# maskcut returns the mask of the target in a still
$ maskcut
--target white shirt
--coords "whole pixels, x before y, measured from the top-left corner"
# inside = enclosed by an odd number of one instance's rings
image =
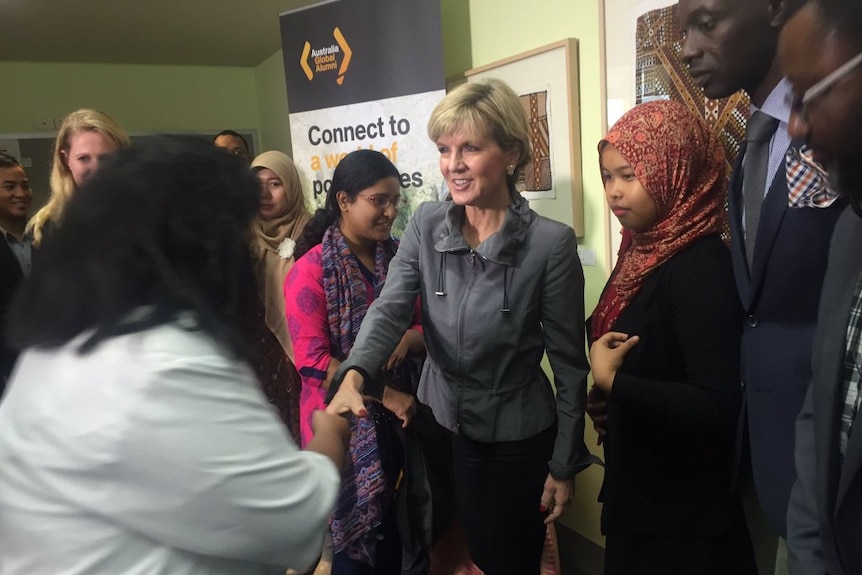
[[[318,558],[324,531],[339,489],[340,477],[333,463],[320,454],[299,451],[258,388],[251,368],[227,355],[209,336],[171,324],[105,341],[88,355],[78,355],[73,344],[47,351],[27,350],[19,360],[0,408],[0,572],[4,575],[128,575],[145,574],[196,575],[284,573],[285,567],[304,568]]]

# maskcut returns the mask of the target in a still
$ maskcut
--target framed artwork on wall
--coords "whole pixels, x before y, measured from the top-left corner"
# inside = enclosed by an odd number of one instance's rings
[[[624,113],[637,104],[656,99],[671,99],[684,103],[693,112],[702,116],[718,135],[724,146],[727,158],[726,169],[728,178],[744,134],[745,123],[748,115],[749,99],[743,91],[720,100],[708,99],[690,77],[682,58],[682,34],[678,20],[678,0],[602,0],[605,72],[607,117],[605,132]],[[620,226],[616,219],[609,216],[611,261],[615,262],[620,243]]]
[[[468,82],[489,78],[498,78],[511,86],[520,97],[530,123],[531,150],[533,161],[523,172],[518,188],[527,199],[550,199],[566,195],[572,197],[573,215],[573,227],[578,237],[584,236],[583,187],[581,170],[580,125],[578,89],[578,56],[576,39],[569,38],[466,71],[464,75]]]

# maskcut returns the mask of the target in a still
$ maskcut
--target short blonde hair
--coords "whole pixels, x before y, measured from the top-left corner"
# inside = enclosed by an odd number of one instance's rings
[[[42,239],[42,229],[47,222],[60,220],[76,186],[71,173],[61,154],[68,153],[72,136],[82,131],[92,131],[101,133],[114,143],[117,149],[130,147],[130,139],[125,130],[108,114],[92,109],[79,109],[66,116],[60,127],[55,141],[50,179],[51,195],[48,203],[35,214],[28,224],[28,232],[32,235],[34,245],[38,246]]]
[[[531,161],[529,133],[529,126],[526,114],[518,96],[507,84],[497,78],[462,84],[444,97],[433,110],[427,126],[428,134],[431,140],[435,141],[442,136],[449,135],[465,130],[491,138],[504,150],[518,149],[519,154],[514,175],[508,177],[510,185],[514,184],[520,171]]]

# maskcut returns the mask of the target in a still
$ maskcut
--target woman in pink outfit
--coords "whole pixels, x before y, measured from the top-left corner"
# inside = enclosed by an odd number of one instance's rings
[[[370,150],[359,150],[347,155],[336,168],[324,208],[317,211],[297,245],[297,259],[285,282],[285,308],[297,368],[301,376],[300,429],[303,446],[312,438],[311,419],[314,412],[325,408],[325,397],[332,375],[350,351],[364,315],[386,281],[389,264],[398,246],[390,230],[401,202],[399,172],[383,154]],[[406,424],[415,409],[414,396],[419,377],[418,364],[411,359],[424,356],[424,343],[417,315],[411,328],[404,335],[381,372],[387,384],[383,405],[372,401],[366,406],[371,417],[353,419],[349,460],[343,474],[343,486],[331,525],[334,554],[332,575],[401,573],[401,543],[395,524],[394,495],[403,457],[401,446],[385,431],[390,428],[387,421],[396,417]]]

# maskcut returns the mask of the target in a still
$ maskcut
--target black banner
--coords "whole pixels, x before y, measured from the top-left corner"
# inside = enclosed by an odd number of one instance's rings
[[[305,111],[445,89],[444,79],[439,0],[335,0],[331,2],[284,13],[280,17],[288,101],[291,114]]]

